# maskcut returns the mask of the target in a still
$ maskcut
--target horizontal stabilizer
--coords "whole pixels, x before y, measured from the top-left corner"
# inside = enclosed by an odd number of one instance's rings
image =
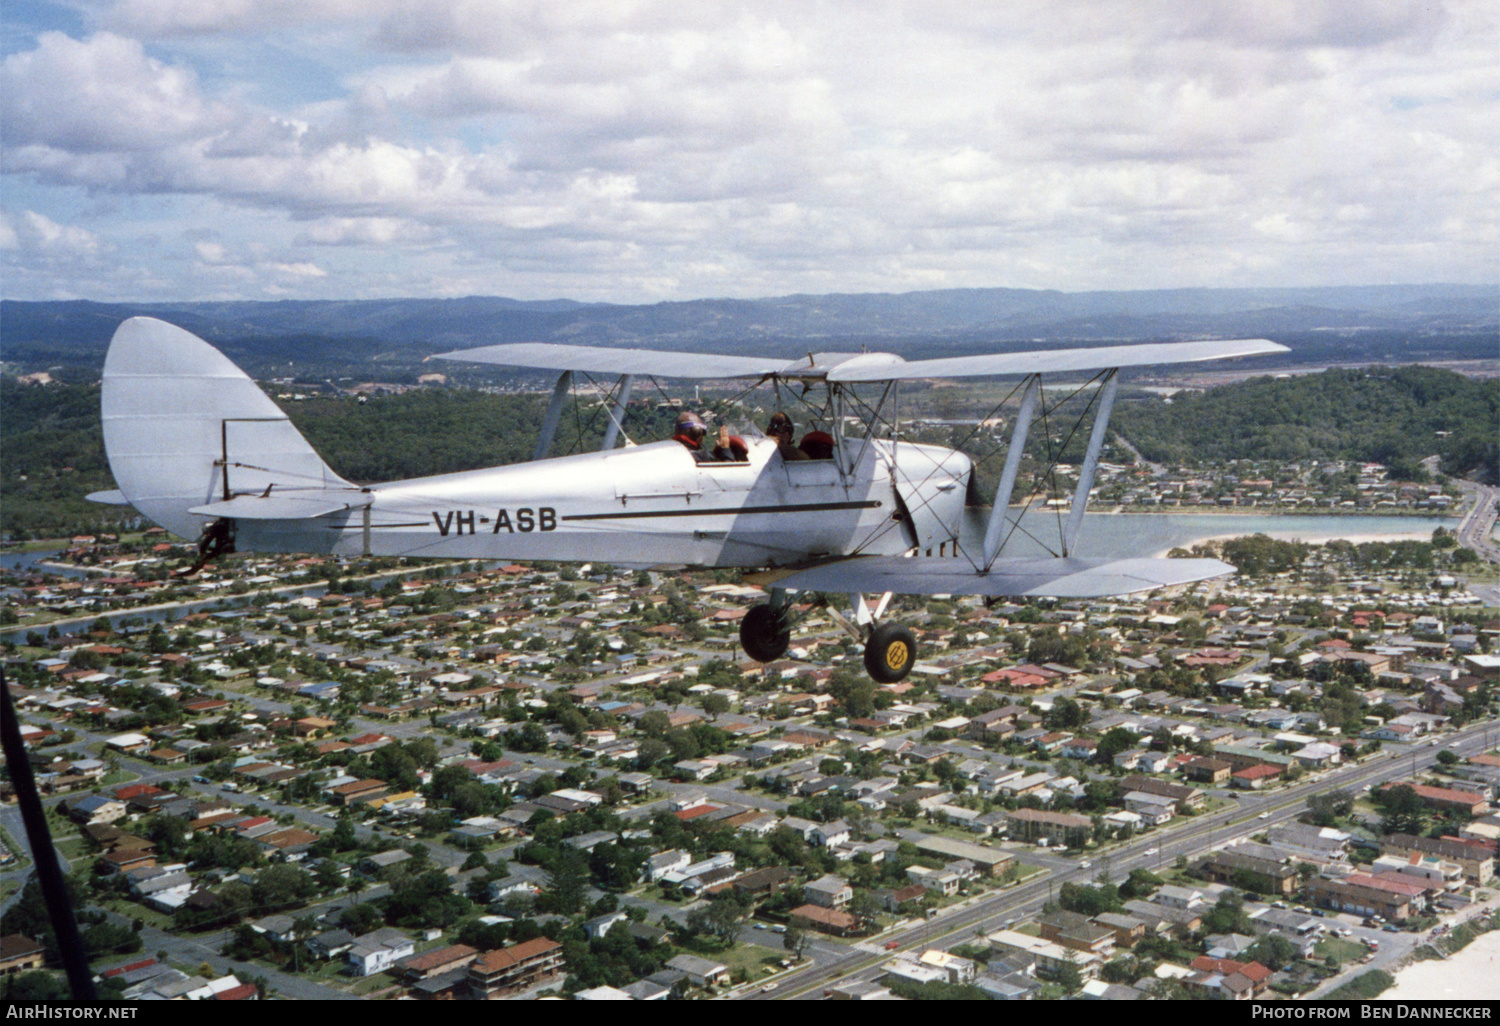
[[[998,559],[988,572],[980,572],[963,558],[863,556],[827,563],[780,578],[775,586],[786,590],[849,593],[945,594],[1015,597],[1094,598],[1129,594],[1216,578],[1235,572],[1235,567],[1215,559],[1130,558],[1126,559],[1034,558]]]
[[[84,497],[89,501],[106,505],[129,506],[130,502],[120,490],[107,490],[90,493]]]
[[[252,520],[290,520],[309,519],[370,505],[373,497],[368,493],[342,490],[328,490],[304,494],[254,495],[243,495],[228,500],[190,508],[188,512],[199,515]]]

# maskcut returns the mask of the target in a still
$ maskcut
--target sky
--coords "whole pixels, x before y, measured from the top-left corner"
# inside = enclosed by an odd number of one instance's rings
[[[790,0],[60,0],[5,0],[0,15],[0,297],[116,301],[497,296],[618,302],[986,287],[1083,290],[1452,282],[1500,285],[1500,12],[1493,0],[1005,0]]]

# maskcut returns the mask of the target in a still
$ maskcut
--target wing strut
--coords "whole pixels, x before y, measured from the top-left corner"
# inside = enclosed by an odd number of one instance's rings
[[[560,374],[544,417],[540,435],[533,456],[534,461],[547,458],[550,453],[563,405],[572,385],[572,371],[565,370]]]
[[[633,386],[634,374],[622,374],[618,380],[618,386],[614,402],[607,411],[610,418],[610,423],[606,430],[600,449],[601,452],[613,450],[620,431],[625,411]]]
[[[1108,370],[1103,384],[1088,446],[1073,499],[1069,517],[1065,527],[1062,545],[1062,555],[1066,557],[1073,554],[1097,468],[1099,458],[1118,388],[1118,368]]]
[[[993,564],[1001,547],[1010,503],[1034,410],[1040,394],[1040,374],[1031,375],[1026,385],[1008,449],[1006,461],[996,493],[983,544],[983,565],[987,569]]]

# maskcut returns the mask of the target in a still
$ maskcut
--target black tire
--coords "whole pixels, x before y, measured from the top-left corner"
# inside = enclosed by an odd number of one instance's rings
[[[887,622],[874,627],[866,646],[863,660],[868,673],[877,683],[886,684],[899,682],[909,674],[916,659],[917,651],[915,637],[911,630],[900,624]]]
[[[747,611],[740,624],[740,641],[743,649],[750,658],[761,663],[771,662],[783,656],[789,647],[790,631],[784,624],[783,617],[768,604],[762,603],[752,607]]]

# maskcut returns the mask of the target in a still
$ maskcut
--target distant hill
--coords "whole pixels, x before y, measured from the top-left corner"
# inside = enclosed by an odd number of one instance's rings
[[[913,359],[1034,347],[1211,337],[1269,337],[1293,347],[1289,363],[1493,358],[1500,349],[1500,307],[1490,286],[1438,285],[1288,289],[1204,289],[1071,293],[1041,290],[968,289],[889,294],[796,295],[754,300],[700,300],[633,306],[556,301],[528,302],[499,298],[108,304],[86,302],[0,302],[0,356],[10,368],[25,372],[59,366],[82,378],[98,371],[109,337],[124,318],[144,313],[176,323],[214,343],[253,374],[285,372],[371,376],[376,368],[409,372],[427,355],[451,349],[521,340],[793,356],[813,350],[882,349]]]
[[[1177,464],[1242,458],[1283,462],[1345,460],[1383,463],[1400,479],[1426,478],[1419,461],[1439,454],[1442,473],[1500,484],[1500,380],[1474,380],[1436,368],[1410,366],[1353,370],[1331,369],[1324,373],[1286,378],[1261,377],[1197,394],[1179,392],[1170,403],[1154,400],[1121,403],[1112,424],[1150,460]]]

